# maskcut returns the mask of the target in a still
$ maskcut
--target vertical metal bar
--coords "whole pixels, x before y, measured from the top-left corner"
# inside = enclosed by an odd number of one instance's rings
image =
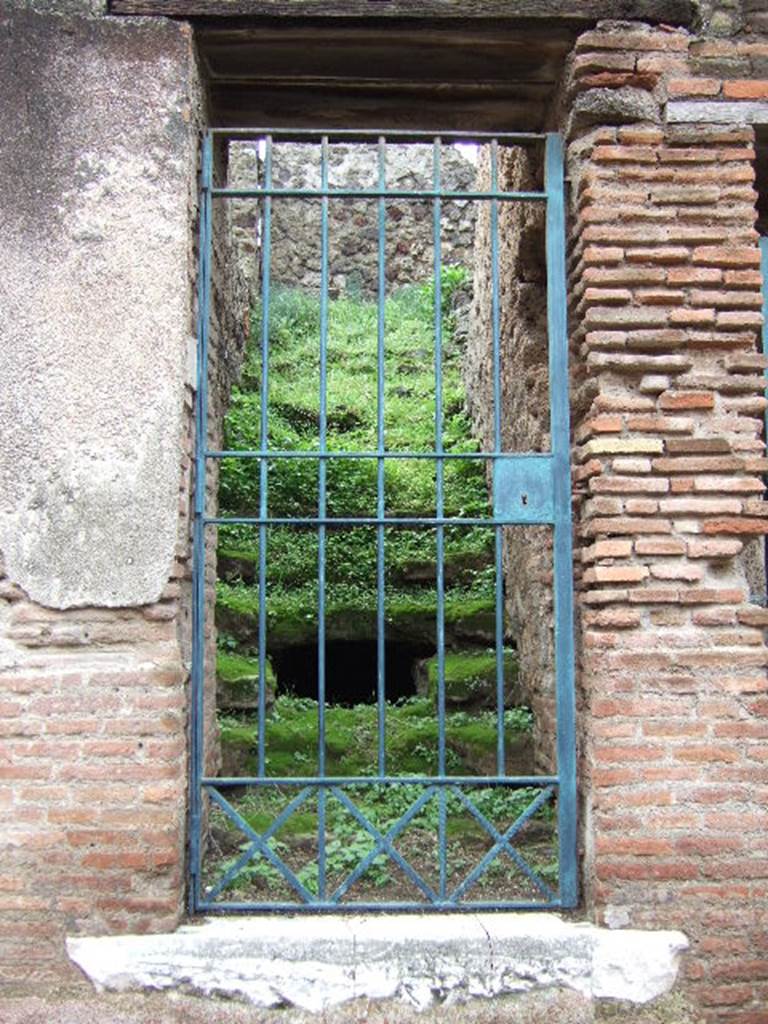
[[[490,202],[491,240],[492,319],[493,407],[494,451],[498,454],[502,449],[502,401],[500,335],[500,282],[499,259],[499,200],[493,197]],[[495,634],[497,725],[497,775],[505,775],[505,738],[504,721],[505,699],[504,660],[504,591],[503,564],[503,528],[497,525],[494,530],[495,594]],[[491,162],[491,192],[495,195],[499,192],[498,171],[498,139],[493,139],[490,146]]]
[[[200,205],[197,339],[197,387],[195,417],[195,481],[193,539],[192,661],[191,680],[191,760],[189,837],[190,873],[189,909],[194,913],[200,902],[202,789],[200,781],[204,773],[205,623],[206,574],[205,525],[206,462],[208,411],[208,350],[211,283],[211,190],[213,183],[213,147],[211,134],[207,132],[203,140]]]
[[[762,284],[762,295],[763,299],[762,306],[763,321],[762,332],[762,348],[763,354],[768,355],[768,236],[760,238],[759,242],[761,258]],[[764,438],[768,445],[768,411],[765,412],[765,427],[766,431]],[[765,369],[764,374],[768,382],[768,369]]]
[[[761,255],[762,289],[763,300],[762,307],[763,320],[762,335],[762,349],[764,355],[768,355],[768,237],[761,237],[759,242]],[[764,417],[764,442],[768,450],[768,409]],[[768,535],[764,539],[764,564],[768,569]],[[768,604],[768,579],[766,585],[766,599]],[[764,372],[768,386],[768,368]],[[768,398],[768,389],[765,394]]]
[[[385,200],[382,196],[378,202],[378,308],[377,331],[377,448],[379,455],[377,462],[377,517],[383,520],[385,513],[385,461],[383,454],[385,447],[385,314],[386,292],[386,211]],[[385,602],[385,537],[383,525],[378,525],[377,530],[377,714],[378,740],[378,775],[384,776],[386,769],[385,731],[386,725]],[[386,138],[381,136],[378,142],[378,187],[381,192],[386,191]]]
[[[271,197],[266,196],[264,200],[262,230],[262,302],[261,357],[260,436],[261,452],[268,450],[269,355],[270,293],[271,258]],[[266,764],[265,733],[267,673],[266,668],[266,642],[267,620],[266,594],[267,556],[267,527],[263,523],[259,528],[259,589],[258,642],[259,664],[258,721],[258,777],[264,777]],[[259,495],[260,519],[266,519],[268,512],[268,461],[261,458],[259,467],[260,473]],[[265,142],[264,175],[264,187],[269,190],[272,186],[272,171],[273,141],[272,136],[267,136]]]
[[[442,189],[441,160],[442,139],[436,136],[433,143],[433,188],[437,195],[433,202],[434,292],[434,318],[435,346],[434,357],[435,379],[435,453],[443,454],[443,391],[442,368],[442,255],[441,232],[442,201],[439,195]],[[438,774],[443,777],[446,772],[445,661],[445,581],[444,568],[445,558],[444,527],[439,524],[436,528],[436,575],[437,601],[436,624],[437,663],[438,759]],[[439,892],[441,900],[446,898],[446,790],[442,786],[439,792]],[[437,458],[436,463],[436,517],[441,518],[444,514],[444,459]]]
[[[329,268],[329,198],[325,193],[321,200],[321,248],[319,428],[319,450],[323,455],[327,450],[327,356],[328,334]],[[318,530],[318,776],[324,779],[326,772],[325,727],[326,675],[326,527],[320,523]],[[325,899],[326,877],[325,825],[326,791],[321,785],[318,791],[318,899]],[[324,519],[327,513],[327,459],[321,458],[318,465],[319,481],[318,517]],[[329,167],[329,136],[323,136],[321,142],[321,189],[327,194]]]
[[[568,353],[563,152],[562,140],[558,134],[547,134],[545,150],[547,302],[549,347],[550,403],[550,423],[554,478],[554,635],[557,697],[557,755],[559,779],[558,822],[560,873],[560,899],[564,907],[574,907],[577,901],[578,887],[576,854],[577,832],[573,588],[573,563],[571,509]]]

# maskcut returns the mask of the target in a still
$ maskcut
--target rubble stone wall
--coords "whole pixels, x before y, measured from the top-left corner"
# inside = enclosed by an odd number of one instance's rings
[[[542,203],[506,202],[498,205],[498,243],[500,320],[499,327],[502,450],[512,452],[540,452],[550,450],[548,352],[546,310],[545,215]],[[529,526],[505,528],[503,538],[506,627],[516,647],[519,660],[519,679],[524,698],[534,712],[534,741],[537,768],[546,773],[554,769],[555,715],[552,598],[552,530],[546,527]],[[469,415],[485,449],[494,450],[494,405],[491,261],[492,253],[491,204],[483,203],[479,212],[476,237],[473,307],[463,368]],[[542,187],[543,146],[499,148],[497,175],[504,191],[539,191]],[[481,155],[479,181],[484,188],[490,180],[490,152],[485,148]]]
[[[376,199],[351,199],[329,203],[329,287],[332,294],[350,291],[372,298],[378,291],[378,203]],[[319,292],[321,219],[320,200],[277,196],[272,203],[271,281],[275,284]],[[427,280],[433,274],[433,237],[432,204],[428,198],[397,198],[386,201],[385,257],[387,290]],[[377,188],[378,182],[377,146],[331,144],[329,148],[329,187],[353,190]],[[386,187],[391,190],[427,190],[433,187],[433,155],[432,146],[391,144],[386,146]],[[320,189],[320,145],[274,144],[272,181],[275,188]],[[443,203],[443,264],[472,267],[476,203],[464,198]],[[260,204],[254,200],[233,200],[234,224],[243,270],[252,279],[258,271],[260,255]],[[472,191],[477,168],[456,146],[443,146],[441,160],[442,187],[454,191]],[[263,163],[256,143],[234,143],[232,149],[230,186],[247,187],[263,179]]]

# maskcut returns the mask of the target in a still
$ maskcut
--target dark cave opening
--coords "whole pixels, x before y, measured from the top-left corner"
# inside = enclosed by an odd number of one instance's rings
[[[377,645],[375,641],[332,641],[327,643],[325,655],[326,677],[326,703],[350,706],[357,704],[375,702],[377,693],[378,665]],[[283,648],[272,652],[270,656],[276,676],[278,693],[288,693],[298,697],[317,699],[318,671],[318,650],[316,644]],[[418,661],[434,654],[434,646],[398,643],[385,643],[385,678],[386,700],[393,701],[415,695]]]

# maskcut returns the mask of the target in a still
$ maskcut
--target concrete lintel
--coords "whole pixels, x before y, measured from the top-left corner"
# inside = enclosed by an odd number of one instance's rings
[[[753,124],[768,124],[768,102],[752,101],[734,101],[730,102],[712,101],[680,101],[667,104],[667,122],[672,123],[700,123],[748,125]]]
[[[355,998],[396,999],[423,1009],[435,1002],[461,1002],[472,998],[499,996],[538,989],[567,988],[593,999],[620,999],[643,1004],[667,992],[676,981],[680,955],[689,945],[684,933],[672,931],[609,930],[564,920],[553,914],[430,914],[303,917],[216,917],[182,927],[172,934],[69,938],[66,945],[71,958],[99,990],[172,989],[239,999],[263,1007],[292,1005],[314,1012]]]

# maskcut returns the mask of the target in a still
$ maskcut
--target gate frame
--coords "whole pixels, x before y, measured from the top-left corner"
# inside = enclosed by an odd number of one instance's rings
[[[189,913],[265,910],[350,912],[400,910],[476,911],[480,909],[571,909],[578,903],[573,546],[572,532],[564,174],[563,142],[559,133],[376,131],[341,129],[208,128],[203,139],[200,197],[194,499],[189,834]],[[491,191],[475,197],[491,201],[493,229],[492,274],[495,445],[492,524],[498,539],[504,526],[538,523],[553,526],[553,584],[557,775],[463,780],[459,777],[419,780],[404,776],[397,781],[439,783],[441,798],[451,783],[557,786],[558,794],[558,897],[546,903],[460,903],[440,901],[422,905],[309,902],[302,904],[217,904],[200,898],[204,788],[258,847],[239,866],[238,871],[255,852],[271,858],[267,844],[219,797],[217,786],[264,782],[264,688],[266,648],[265,572],[260,571],[259,634],[260,685],[259,706],[259,779],[218,779],[205,776],[205,526],[243,521],[267,530],[266,488],[267,432],[266,374],[262,374],[262,433],[260,518],[205,516],[207,459],[243,456],[243,452],[208,451],[208,361],[211,296],[212,203],[216,197],[262,197],[268,205],[273,194],[295,194],[298,190],[274,190],[269,179],[263,188],[231,189],[214,185],[213,154],[216,139],[270,139],[277,134],[292,140],[320,139],[325,152],[328,142],[377,138],[383,142],[431,142],[438,148],[445,139],[491,142],[495,152],[499,139],[519,142],[544,141],[544,191],[539,193],[499,193],[494,154]],[[498,267],[498,198],[545,201],[546,210],[547,325],[551,453],[542,455],[501,451],[500,326],[500,293]],[[319,828],[324,829],[325,787],[350,782],[323,775],[322,756],[317,777]],[[440,228],[440,200],[446,195],[440,184],[438,161],[434,186],[436,239]],[[328,186],[327,179],[308,195],[323,197],[323,223],[327,234]],[[497,540],[496,613],[503,618],[503,604],[499,600],[501,543]],[[512,834],[543,802],[543,791],[512,827]],[[360,193],[380,200],[380,209],[388,192],[380,180],[379,189]],[[262,359],[268,358],[268,312],[263,320]],[[322,270],[321,303],[327,300],[327,250]],[[538,491],[544,499],[528,508],[528,488]],[[268,255],[263,264],[263,279],[268,291],[270,267]],[[294,799],[278,818],[286,821],[296,803]],[[498,491],[506,491],[505,509],[498,506]],[[384,850],[392,857],[391,847],[378,845],[371,858]],[[497,837],[498,855],[510,840]],[[382,783],[382,777],[373,775],[359,782]],[[269,244],[269,217],[265,225],[266,252]],[[321,323],[321,349],[326,345],[326,334]],[[436,349],[438,353],[440,327],[436,319]],[[444,852],[441,847],[441,875],[445,875]],[[381,289],[378,297],[380,321],[383,307]],[[435,305],[439,310],[440,292],[437,282]],[[260,543],[260,569],[266,545]],[[323,644],[322,613],[318,645]],[[445,649],[438,633],[438,654]],[[438,245],[434,264],[441,266]],[[509,504],[519,498],[514,514]],[[359,820],[374,835],[363,816]],[[399,823],[413,814],[413,806]],[[443,820],[445,800],[440,799]]]

